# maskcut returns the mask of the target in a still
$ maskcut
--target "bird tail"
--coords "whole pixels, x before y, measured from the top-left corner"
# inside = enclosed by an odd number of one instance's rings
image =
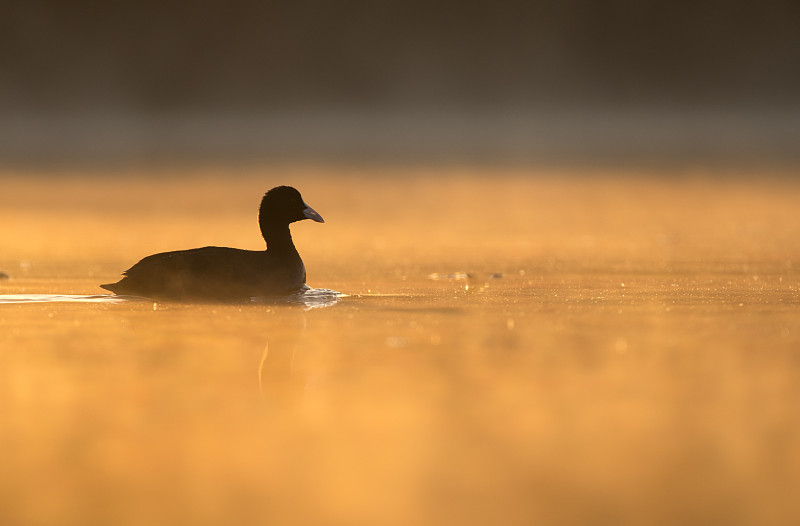
[[[112,292],[116,294],[118,294],[118,287],[119,283],[110,283],[108,284],[101,284],[100,287],[104,289]]]

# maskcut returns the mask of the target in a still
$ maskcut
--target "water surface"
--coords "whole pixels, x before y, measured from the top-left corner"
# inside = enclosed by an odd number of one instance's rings
[[[592,178],[546,174],[409,174],[404,178],[367,179],[341,173],[317,174],[286,170],[230,180],[207,173],[191,177],[43,180],[8,177],[0,199],[1,269],[11,277],[0,282],[0,458],[0,521],[4,524],[144,524],[208,523],[421,524],[657,523],[790,524],[800,520],[793,490],[800,484],[800,421],[795,403],[800,399],[800,211],[800,186],[783,178],[641,178],[607,174]],[[255,301],[233,304],[166,302],[101,295],[99,288],[147,253],[213,244],[259,249],[255,212],[259,196],[274,180],[296,185],[327,221],[324,225],[296,224],[292,232],[319,297],[293,301]]]

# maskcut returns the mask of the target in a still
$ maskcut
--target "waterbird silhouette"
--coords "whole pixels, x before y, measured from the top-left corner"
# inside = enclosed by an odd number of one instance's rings
[[[304,265],[293,243],[289,228],[290,223],[306,219],[324,223],[323,218],[304,202],[298,190],[288,186],[278,186],[268,191],[262,199],[259,211],[259,227],[268,247],[264,252],[212,246],[154,254],[144,258],[122,274],[126,276],[116,283],[104,284],[99,286],[118,295],[132,295],[163,299],[199,299],[228,301],[289,294],[305,289],[306,273]]]

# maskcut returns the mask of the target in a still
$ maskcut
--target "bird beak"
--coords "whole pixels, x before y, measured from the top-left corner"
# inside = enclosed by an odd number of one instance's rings
[[[324,223],[323,218],[315,210],[310,207],[306,205],[306,207],[303,211],[304,218],[310,219],[316,222]]]

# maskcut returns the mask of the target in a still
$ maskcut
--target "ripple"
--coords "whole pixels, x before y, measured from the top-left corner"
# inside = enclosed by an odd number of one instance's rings
[[[300,305],[306,310],[317,308],[329,307],[336,304],[339,300],[347,295],[337,291],[329,289],[321,289],[307,288],[286,296],[266,297],[254,297],[249,300],[254,303],[281,304]]]
[[[0,304],[54,303],[112,303],[117,304],[126,302],[155,301],[149,298],[134,296],[107,294],[95,295],[34,294],[10,294],[8,295],[0,295]],[[339,299],[348,295],[329,289],[318,289],[308,288],[286,296],[262,297],[251,298],[245,303],[300,305],[306,310],[331,306],[337,303]]]
[[[32,303],[74,302],[91,303],[121,303],[130,300],[130,297],[113,295],[109,294],[103,295],[64,295],[42,294],[13,294],[9,295],[0,295],[0,304],[4,303],[9,304]]]

